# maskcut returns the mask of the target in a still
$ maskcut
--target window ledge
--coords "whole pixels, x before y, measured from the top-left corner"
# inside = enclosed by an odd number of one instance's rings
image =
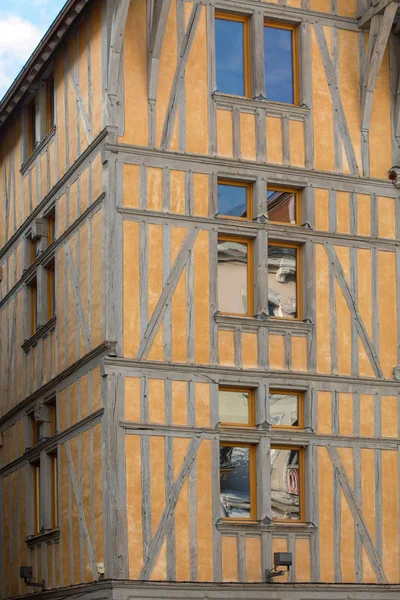
[[[48,544],[53,543],[58,543],[60,536],[60,528],[53,528],[55,529],[46,530],[37,534],[32,535],[28,537],[25,541],[27,546],[31,549],[38,546],[43,542]]]
[[[25,340],[21,347],[24,351],[26,353],[34,346],[37,344],[38,340],[44,337],[51,331],[55,328],[56,322],[56,315],[45,324],[37,329],[37,330],[29,339]]]
[[[263,327],[274,330],[285,331],[301,332],[305,334],[312,331],[314,327],[313,323],[299,320],[281,319],[273,318],[265,316],[263,317],[254,317],[222,315],[217,313],[215,316],[215,320],[217,324],[225,326],[227,328],[232,327],[233,329],[237,326],[248,327],[252,329],[256,329]]]
[[[27,159],[22,165],[20,169],[20,172],[23,176],[25,173],[45,147],[50,141],[54,136],[56,132],[56,127],[54,124],[53,126],[43,139],[38,143],[33,151]]]
[[[294,522],[282,523],[275,523],[273,522],[267,523],[260,521],[247,523],[243,522],[242,523],[236,522],[228,523],[230,522],[220,520],[217,524],[217,529],[222,533],[235,533],[239,531],[252,532],[267,532],[283,534],[288,533],[311,534],[317,531],[317,527],[312,523],[303,522],[299,523]]]
[[[239,96],[225,94],[218,92],[214,92],[213,97],[217,105],[224,106],[230,108],[240,105],[244,108],[249,108],[253,109],[262,108],[266,110],[266,114],[275,116],[279,116],[283,114],[296,116],[297,120],[300,116],[303,120],[310,114],[310,108],[304,105],[295,105],[278,102],[274,102],[263,98],[255,99]]]

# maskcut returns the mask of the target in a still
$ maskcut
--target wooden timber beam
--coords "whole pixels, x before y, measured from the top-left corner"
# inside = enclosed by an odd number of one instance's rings
[[[369,133],[375,87],[391,31],[398,6],[397,1],[391,1],[384,10],[383,17],[377,14],[372,17],[368,48],[366,65],[361,98],[361,128],[364,135]]]
[[[119,0],[115,5],[112,21],[110,40],[108,67],[107,87],[107,91],[110,104],[114,107],[118,92],[119,75],[121,66],[121,57],[126,23],[131,0]]]
[[[166,29],[171,2],[171,0],[148,0],[150,4],[150,18],[148,42],[148,99],[155,101],[157,94],[158,77],[159,65],[162,47]]]
[[[381,14],[388,5],[392,3],[395,4],[399,4],[399,0],[374,0],[373,5],[364,12],[359,18],[358,23],[360,28],[368,28],[372,19],[376,16]]]

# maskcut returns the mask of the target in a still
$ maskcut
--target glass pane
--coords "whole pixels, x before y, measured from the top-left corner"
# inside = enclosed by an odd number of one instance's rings
[[[291,192],[268,190],[267,193],[268,219],[271,221],[294,224],[296,223],[296,194]]]
[[[239,242],[218,240],[218,288],[219,312],[238,314],[248,314],[247,290],[248,284],[247,276],[248,244]]]
[[[272,516],[273,520],[300,520],[300,481],[299,458],[299,450],[293,450],[272,448],[271,451],[271,494]]]
[[[216,18],[215,23],[216,45],[216,66],[217,88],[219,92],[235,95],[245,96],[244,52],[244,23],[242,22],[220,19]]]
[[[251,518],[250,489],[250,447],[238,447],[220,445],[220,485],[221,517],[246,518]]]
[[[219,390],[219,409],[220,421],[223,423],[231,423],[248,425],[250,421],[250,412],[249,408],[250,396],[250,392],[240,391]]]
[[[223,215],[247,218],[247,186],[232,185],[226,184],[218,184],[218,213]]]
[[[272,425],[287,426],[298,426],[299,412],[299,399],[298,395],[277,393],[270,393],[269,397],[270,399],[270,419]]]
[[[268,100],[287,103],[294,104],[293,60],[292,45],[293,32],[290,30],[265,26],[264,31],[265,73],[266,95]]]
[[[277,246],[268,246],[268,298],[269,316],[284,318],[297,318],[297,249]]]

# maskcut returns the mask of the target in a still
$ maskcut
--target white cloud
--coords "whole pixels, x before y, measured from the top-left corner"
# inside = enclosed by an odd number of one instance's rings
[[[18,16],[13,14],[0,18],[0,98],[1,98],[37,45],[43,35],[43,30],[33,23]]]

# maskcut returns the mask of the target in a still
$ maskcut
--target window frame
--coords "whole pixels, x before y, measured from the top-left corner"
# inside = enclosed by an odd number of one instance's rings
[[[284,104],[290,106],[300,106],[300,74],[299,51],[299,27],[298,23],[292,23],[285,21],[281,22],[279,21],[275,21],[265,18],[264,21],[264,31],[266,26],[267,27],[292,31],[292,51],[293,71],[292,75],[293,81],[293,95],[294,103],[289,103],[269,100],[267,96],[266,81],[265,84],[265,93],[267,101],[279,104]],[[265,70],[265,55],[264,57],[264,72]]]
[[[219,449],[221,446],[238,447],[245,447],[249,448],[249,469],[250,491],[250,518],[228,517],[222,517],[222,521],[226,523],[253,523],[257,522],[257,465],[256,455],[257,449],[257,444],[249,442],[236,442],[219,440]],[[218,467],[219,471],[219,480],[221,483],[220,459],[219,461]],[[221,498],[221,485],[219,485],[220,489],[219,493]]]
[[[275,241],[272,239],[268,239],[268,258],[269,256],[269,248],[272,246],[278,247],[295,248],[297,252],[296,286],[297,300],[297,317],[293,318],[289,318],[273,316],[269,316],[268,318],[276,320],[294,322],[303,320],[303,312],[302,283],[303,283],[302,274],[303,243],[289,242]],[[267,292],[269,295],[268,275],[269,273],[267,265]]]
[[[251,15],[243,15],[229,12],[217,11],[216,10],[214,18],[214,36],[215,34],[215,22],[217,19],[237,22],[241,22],[244,24],[243,31],[243,44],[244,54],[243,58],[244,80],[244,96],[239,96],[240,97],[251,98],[251,50],[250,27],[250,23]],[[217,77],[216,80],[216,91],[224,95],[236,97],[238,96],[236,94],[229,94],[225,92],[219,92]],[[215,57],[215,74],[217,71],[217,57]]]
[[[272,224],[295,227],[296,226],[300,226],[301,222],[302,212],[302,191],[298,189],[294,188],[271,184],[268,183],[266,187],[266,195],[270,191],[287,193],[294,194],[296,198],[296,207],[295,211],[296,217],[296,223],[291,223],[271,220],[268,215],[268,196],[266,200],[267,204],[267,213],[268,223]]]
[[[255,393],[255,389],[243,386],[239,387],[232,386],[228,385],[219,385],[218,388],[218,392],[222,391],[235,392],[243,392],[249,394],[249,422],[248,424],[220,421],[220,427],[239,428],[243,428],[250,429],[255,428],[256,418]]]
[[[299,452],[299,503],[299,519],[272,519],[273,523],[293,524],[306,523],[306,491],[305,468],[305,447],[294,445],[288,445],[276,443],[271,443],[271,450],[293,450]],[[270,462],[270,468],[272,472],[272,462]],[[272,484],[269,488],[272,494]]]
[[[234,180],[227,178],[222,177],[217,179],[217,199],[218,197],[218,186],[221,185],[236,187],[246,187],[246,205],[247,215],[246,217],[232,216],[223,214],[218,211],[218,217],[228,219],[233,219],[241,221],[253,221],[253,183],[241,180]]]
[[[221,311],[219,309],[219,314],[225,316],[252,317],[254,316],[254,239],[248,237],[231,235],[218,232],[217,247],[220,240],[247,244],[247,284],[248,288],[247,293],[247,313],[236,313]],[[217,267],[218,265],[218,247],[217,249]],[[217,290],[219,282],[217,278]],[[218,298],[218,310],[219,308],[219,296]]]
[[[298,421],[299,425],[275,425],[271,424],[271,429],[294,430],[304,430],[304,392],[300,391],[287,390],[283,389],[275,388],[270,388],[268,392],[269,409],[270,407],[270,396],[273,394],[279,394],[293,396],[298,396]]]

